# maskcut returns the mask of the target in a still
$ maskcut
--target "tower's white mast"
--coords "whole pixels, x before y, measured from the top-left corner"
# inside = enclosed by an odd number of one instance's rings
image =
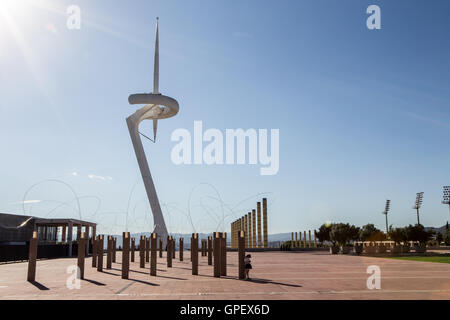
[[[155,46],[154,65],[154,79],[153,90],[153,94],[159,94],[159,39],[158,26],[158,22],[159,18],[157,16],[156,27],[156,35]]]
[[[154,79],[153,90],[153,94],[159,94],[159,41],[158,22],[159,18],[157,16],[156,27],[156,37],[155,44],[154,65]],[[158,121],[159,120],[155,119],[153,121],[153,129],[154,137],[153,142],[156,142],[156,135],[157,131]]]
[[[130,135],[136,156],[153,215],[154,221],[154,230],[162,240],[165,246],[168,233],[157,194],[150,171],[145,153],[140,136],[139,129],[139,125],[143,120],[148,119],[153,120],[154,130],[154,137],[156,138],[157,123],[158,119],[165,119],[176,115],[179,110],[178,102],[174,99],[159,93],[159,45],[158,20],[157,18],[156,29],[155,54],[154,59],[154,74],[153,93],[133,94],[129,96],[129,103],[133,105],[144,105],[126,119]],[[154,110],[159,107],[161,110]]]

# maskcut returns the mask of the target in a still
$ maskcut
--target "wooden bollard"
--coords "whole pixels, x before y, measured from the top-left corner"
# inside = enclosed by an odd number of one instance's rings
[[[84,279],[85,259],[85,255],[86,249],[85,244],[86,246],[85,236],[85,232],[81,232],[80,237],[78,241],[78,255],[77,264],[79,273],[78,278],[80,279]]]
[[[115,263],[116,261],[116,257],[117,243],[117,239],[118,238],[114,237],[112,239],[112,262]]]
[[[221,254],[221,244],[220,233],[218,232],[214,232],[214,243],[213,247],[214,265],[214,277],[220,277],[221,271],[221,266],[220,262]]]
[[[156,276],[157,274],[157,235],[156,233],[152,233],[151,236],[151,248],[150,267],[150,275],[152,276]]]
[[[175,252],[176,254],[176,241],[173,237],[172,239],[173,243],[172,250],[172,258],[175,259],[176,257]]]
[[[131,262],[135,262],[135,238],[133,238],[135,237],[131,238]]]
[[[96,236],[92,238],[92,267],[96,267],[97,263],[97,253],[98,237]]]
[[[198,233],[193,233],[192,235],[191,242],[192,262],[192,275],[198,275]]]
[[[112,249],[113,243],[112,236],[109,235],[107,239],[107,264],[106,269],[111,269],[112,267]]]
[[[103,264],[104,246],[104,235],[99,235],[98,239],[97,248],[97,271],[102,272],[103,270]]]
[[[129,258],[130,252],[130,233],[128,232],[123,232],[123,236],[122,255],[122,279],[128,279],[129,277],[129,268],[130,256]]]
[[[184,240],[185,239],[181,238],[179,240],[179,260],[182,261],[183,261],[183,256],[184,244]]]
[[[244,279],[245,277],[245,265],[244,261],[245,257],[245,235],[244,231],[238,231],[238,264],[239,268],[238,271],[238,275],[239,279]]]
[[[202,256],[207,256],[207,243],[205,239],[202,239]]]
[[[212,246],[213,248],[212,241],[212,237],[210,236],[208,236],[208,265],[212,265],[212,258],[213,254],[212,253],[213,251]]]
[[[172,236],[168,236],[167,247],[167,267],[172,267],[172,261],[173,257],[172,252]]]
[[[148,263],[150,258],[150,238],[146,238],[145,247],[145,259],[146,263]]]
[[[226,238],[226,232],[224,232],[222,233],[221,242],[221,260],[220,258],[221,266],[221,276],[226,276],[227,274],[227,257]]]
[[[163,256],[163,243],[161,238],[159,241],[159,257],[162,258]]]
[[[32,238],[30,239],[29,248],[28,269],[27,277],[27,281],[31,282],[35,282],[36,270],[36,266],[37,252],[38,246],[37,231],[33,231]]]
[[[145,241],[146,243],[145,236],[143,235],[141,235],[140,242],[139,252],[140,256],[140,268],[145,268]]]

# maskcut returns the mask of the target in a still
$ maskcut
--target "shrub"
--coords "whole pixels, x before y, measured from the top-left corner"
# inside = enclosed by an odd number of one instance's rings
[[[286,241],[282,243],[281,248],[282,251],[290,251],[291,247],[293,247],[292,242],[293,241],[288,240],[290,241]]]
[[[359,235],[359,239],[362,241],[382,241],[386,239],[386,235],[372,224],[367,224],[360,229]]]

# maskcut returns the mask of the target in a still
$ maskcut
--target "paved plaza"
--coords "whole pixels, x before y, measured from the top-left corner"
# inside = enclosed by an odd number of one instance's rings
[[[178,261],[178,252],[172,268],[167,268],[165,254],[163,258],[158,260],[156,277],[149,276],[149,263],[144,270],[139,267],[139,256],[136,252],[136,262],[130,264],[130,280],[121,280],[121,252],[117,252],[117,261],[110,270],[105,269],[102,273],[91,267],[91,258],[86,258],[85,280],[81,280],[81,288],[69,290],[66,286],[67,278],[71,275],[66,273],[68,266],[76,264],[76,259],[41,260],[37,262],[36,283],[26,282],[27,263],[14,263],[0,265],[0,299],[187,299],[331,299],[450,299],[450,264],[406,261],[382,258],[333,255],[323,252],[282,252],[274,251],[251,253],[254,268],[251,272],[252,281],[237,280],[238,269],[236,252],[228,252],[227,277],[213,278],[213,267],[207,265],[207,258],[199,256],[199,276],[192,276],[189,252],[184,252],[184,262]],[[368,278],[367,269],[369,265],[378,265],[381,271],[381,290],[368,290],[366,283]]]

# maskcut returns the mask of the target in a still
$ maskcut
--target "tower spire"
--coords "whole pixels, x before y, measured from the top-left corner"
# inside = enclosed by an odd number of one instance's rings
[[[157,16],[156,21],[156,35],[155,46],[154,65],[154,79],[153,90],[153,94],[159,94],[159,39],[158,26],[158,22],[159,18]]]

